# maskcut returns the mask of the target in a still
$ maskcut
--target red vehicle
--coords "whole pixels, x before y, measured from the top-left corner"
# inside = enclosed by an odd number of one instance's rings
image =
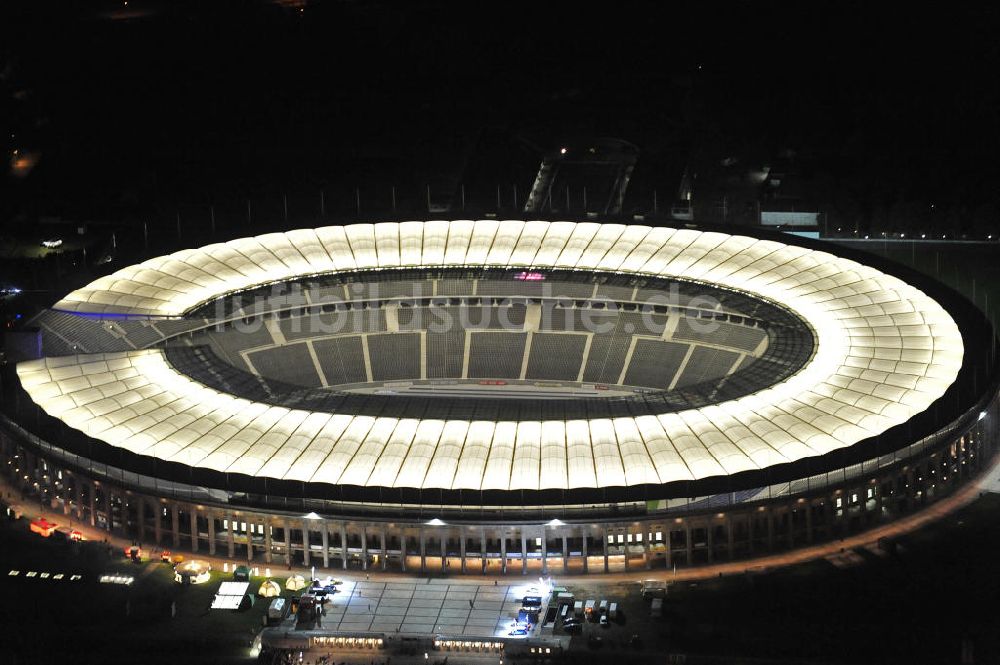
[[[73,542],[78,542],[84,540],[84,536],[80,531],[64,526],[56,529],[56,533],[62,536],[67,540]]]
[[[58,524],[49,522],[44,518],[39,518],[39,519],[31,522],[30,527],[31,531],[38,534],[43,537],[50,537],[57,528]]]

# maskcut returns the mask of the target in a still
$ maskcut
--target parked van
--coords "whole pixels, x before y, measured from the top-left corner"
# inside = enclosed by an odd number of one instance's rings
[[[560,618],[565,620],[569,614],[570,604],[566,604],[562,605],[560,612]]]
[[[583,615],[583,611],[584,605],[583,601],[576,601],[574,604],[574,616],[580,619]]]
[[[596,620],[596,617],[594,613],[595,607],[595,600],[587,600],[585,604],[584,611],[586,618],[592,620]]]
[[[281,597],[272,599],[267,611],[267,618],[269,622],[279,623],[284,618],[288,608],[287,600]]]
[[[542,600],[541,596],[524,596],[522,600],[522,608],[527,609],[532,609],[536,610],[542,606]]]
[[[599,606],[598,610],[600,615],[606,614],[608,610],[608,600],[601,600]]]
[[[666,580],[649,579],[643,581],[641,591],[643,599],[660,598],[666,597],[667,593],[667,584]]]
[[[608,614],[609,618],[613,620],[617,618],[618,609],[616,601],[609,604]]]

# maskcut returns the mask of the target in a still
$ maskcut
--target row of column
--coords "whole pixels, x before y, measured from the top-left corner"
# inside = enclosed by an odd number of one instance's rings
[[[957,443],[911,465],[895,469],[876,480],[858,481],[825,495],[732,510],[725,513],[647,520],[627,524],[474,526],[390,525],[386,523],[315,520],[197,505],[141,495],[57,469],[28,450],[5,443],[7,475],[29,492],[61,501],[64,514],[85,524],[179,549],[186,545],[192,551],[236,558],[238,538],[249,562],[262,555],[264,563],[292,564],[293,551],[301,550],[302,563],[329,568],[336,558],[340,567],[347,568],[353,556],[366,571],[376,555],[378,568],[387,569],[391,555],[402,570],[407,570],[407,557],[419,555],[419,570],[428,571],[428,558],[439,558],[441,571],[449,570],[449,540],[457,540],[460,572],[488,573],[496,561],[499,573],[529,572],[528,538],[539,538],[537,556],[543,572],[550,572],[549,548],[553,540],[564,573],[574,564],[589,573],[591,540],[602,544],[596,554],[605,572],[623,554],[626,571],[636,566],[650,568],[660,559],[666,567],[742,557],[829,539],[910,510],[958,485],[992,448],[982,435],[962,437]],[[520,567],[508,554],[507,543],[519,541]],[[390,532],[400,543],[390,556],[388,548]],[[360,548],[349,547],[348,531],[360,540]],[[570,540],[581,539],[580,551],[570,552]],[[283,540],[274,543],[272,529],[282,529]],[[488,542],[499,540],[499,553],[489,550]],[[332,546],[331,532],[339,537],[339,546]],[[470,540],[479,542],[478,552],[470,548]],[[415,553],[407,540],[415,536]],[[369,551],[369,541],[375,539],[378,545]],[[225,534],[216,533],[221,523]],[[318,535],[319,551],[313,550]]]

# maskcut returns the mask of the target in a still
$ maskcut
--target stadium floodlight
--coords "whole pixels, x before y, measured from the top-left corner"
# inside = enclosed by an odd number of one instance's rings
[[[430,526],[446,526],[446,523],[442,520],[438,518],[433,518],[425,523],[425,525]]]

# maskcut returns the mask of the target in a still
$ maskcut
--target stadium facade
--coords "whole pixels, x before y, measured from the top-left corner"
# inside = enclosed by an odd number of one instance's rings
[[[988,321],[971,303],[928,277],[864,254],[796,237],[746,229],[484,219],[364,224],[276,233],[188,250],[120,270],[70,294],[35,319],[44,355],[6,372],[1,440],[6,472],[28,492],[74,518],[139,541],[267,564],[502,573],[658,568],[749,557],[831,539],[895,519],[947,495],[974,476],[994,454],[997,407],[996,339]]]

